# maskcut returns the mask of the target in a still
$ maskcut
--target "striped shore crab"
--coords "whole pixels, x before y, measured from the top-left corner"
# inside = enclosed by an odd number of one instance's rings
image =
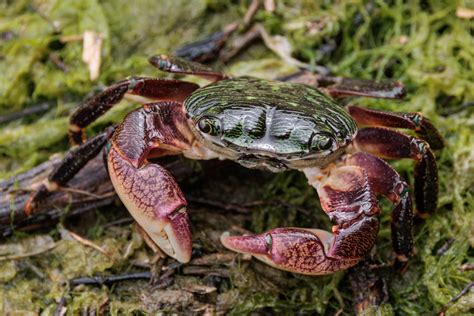
[[[151,158],[181,154],[190,159],[230,159],[245,167],[280,172],[290,169],[301,170],[318,193],[322,207],[334,224],[331,232],[310,228],[276,228],[258,235],[232,236],[224,232],[220,239],[225,247],[238,252],[250,254],[276,268],[303,274],[322,275],[346,269],[354,265],[370,251],[374,244],[379,228],[377,195],[384,195],[395,205],[392,214],[392,241],[398,262],[404,263],[412,252],[413,207],[407,184],[392,167],[380,158],[393,159],[410,158],[415,160],[415,199],[419,214],[428,214],[436,209],[438,188],[436,161],[431,148],[437,149],[443,147],[443,140],[433,125],[419,113],[392,113],[350,106],[346,110],[331,97],[339,96],[400,97],[404,90],[400,84],[393,84],[386,92],[357,80],[331,84],[318,89],[304,84],[245,77],[233,78],[194,62],[162,55],[150,58],[151,64],[167,72],[201,76],[212,82],[203,88],[193,83],[175,80],[134,77],[119,82],[84,102],[71,116],[69,134],[74,147],[39,189],[31,197],[25,207],[27,213],[34,211],[35,206],[51,192],[66,184],[88,161],[104,149],[109,174],[118,196],[147,236],[165,253],[181,262],[187,262],[191,259],[192,239],[184,195],[169,172],[158,164],[150,162]],[[152,100],[127,115],[122,123],[86,141],[84,129],[122,99],[127,94],[138,95]],[[418,137],[409,136],[391,128],[412,129]]]

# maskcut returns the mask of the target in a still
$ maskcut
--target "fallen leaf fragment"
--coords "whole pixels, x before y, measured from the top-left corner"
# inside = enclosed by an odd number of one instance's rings
[[[15,243],[11,243],[0,245],[0,261],[7,260],[21,259],[22,258],[38,255],[53,249],[57,245],[54,241],[50,236],[46,235],[39,235],[34,237],[23,239],[22,241]]]
[[[470,19],[474,18],[474,10],[472,9],[462,7],[458,7],[456,11],[456,15],[458,18],[465,19]]]
[[[103,41],[102,37],[98,34],[92,31],[85,31],[83,37],[83,49],[82,60],[88,65],[91,81],[95,80],[99,77],[101,60],[101,50]]]

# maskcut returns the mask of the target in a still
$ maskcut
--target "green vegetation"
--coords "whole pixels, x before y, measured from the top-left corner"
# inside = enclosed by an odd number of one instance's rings
[[[474,272],[461,269],[462,265],[474,262],[474,108],[462,105],[474,101],[474,50],[471,20],[456,16],[459,7],[474,10],[472,2],[466,1],[338,1],[334,4],[319,1],[277,0],[276,12],[271,13],[261,10],[254,16],[271,34],[285,36],[293,46],[293,56],[307,63],[328,66],[336,75],[368,79],[392,78],[405,83],[409,96],[403,101],[356,99],[359,105],[395,111],[419,111],[429,117],[445,136],[446,148],[437,154],[440,173],[439,212],[416,225],[416,253],[405,275],[389,278],[389,302],[379,310],[379,314],[432,314],[440,310],[474,278]],[[47,159],[51,154],[67,150],[67,116],[76,104],[91,92],[130,75],[165,76],[148,65],[147,57],[154,54],[171,53],[181,45],[201,39],[232,21],[240,21],[248,6],[246,2],[213,0],[171,1],[82,0],[78,1],[6,0],[0,3],[0,115],[18,111],[46,101],[54,104],[47,113],[0,125],[0,179],[22,172]],[[98,308],[108,296],[111,313],[170,311],[178,309],[197,310],[206,304],[194,300],[183,288],[188,284],[208,284],[208,279],[179,274],[174,276],[174,284],[163,290],[154,289],[145,281],[126,282],[110,287],[77,287],[67,294],[66,280],[75,277],[100,274],[120,274],[135,269],[131,263],[151,255],[137,234],[133,233],[130,225],[101,228],[115,216],[126,216],[123,210],[108,212],[119,208],[110,206],[86,217],[83,221],[65,224],[70,230],[77,231],[104,249],[109,256],[77,243],[61,225],[49,232],[15,235],[0,245],[0,311],[21,314],[53,313],[60,298],[66,294],[69,313],[87,306]],[[230,267],[230,278],[218,284],[219,294],[211,297],[211,304],[238,315],[268,308],[283,314],[303,313],[332,314],[342,309],[343,313],[352,314],[352,295],[345,272],[325,277],[306,277],[275,271],[256,262],[241,261]],[[239,188],[248,199],[253,196],[282,200],[288,204],[315,211],[315,216],[301,216],[296,208],[271,205],[258,207],[247,221],[237,222],[242,217],[210,212],[204,208],[192,213],[196,238],[205,253],[223,249],[215,244],[218,234],[227,227],[238,225],[257,232],[279,226],[330,227],[329,221],[321,212],[313,189],[308,187],[303,176],[297,173],[285,173],[270,177],[263,186]],[[268,78],[290,73],[293,69],[284,63],[261,43],[257,42],[226,66],[215,64],[236,75],[248,74]],[[94,31],[103,38],[101,71],[97,81],[90,81],[87,65],[82,60],[82,41],[61,42],[64,37],[81,35],[85,31]],[[378,260],[389,263],[391,259],[389,204],[384,203],[381,230],[376,247]],[[112,122],[118,122],[135,104],[125,102],[98,121],[87,133],[93,134]],[[472,290],[447,310],[447,314],[455,315],[472,313],[474,309],[474,294]],[[412,183],[413,164],[409,160],[392,163]],[[26,253],[44,248],[40,255],[15,260],[4,260],[6,255]],[[437,253],[449,240],[451,246],[442,254]]]

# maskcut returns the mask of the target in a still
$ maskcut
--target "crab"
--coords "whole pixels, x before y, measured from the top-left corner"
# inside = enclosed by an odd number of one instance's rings
[[[306,84],[267,80],[251,77],[232,77],[197,63],[162,55],[150,57],[151,64],[164,71],[179,74],[192,74],[208,79],[211,83],[203,87],[193,83],[177,80],[134,77],[118,82],[84,102],[71,116],[69,132],[71,142],[75,145],[26,204],[25,209],[28,214],[51,192],[63,186],[90,160],[104,150],[111,181],[120,199],[148,238],[165,253],[183,263],[190,261],[192,250],[192,236],[185,197],[170,173],[151,159],[171,155],[182,155],[191,159],[229,159],[245,167],[278,172],[293,169],[303,172],[318,194],[322,208],[334,224],[331,232],[319,229],[294,227],[276,228],[260,234],[233,236],[226,232],[221,235],[221,243],[230,250],[251,255],[275,268],[301,274],[322,275],[344,270],[358,263],[373,248],[379,229],[379,209],[376,195],[386,196],[393,204],[392,219],[392,242],[397,261],[404,264],[413,253],[413,205],[407,184],[384,159],[410,158],[415,160],[415,200],[419,214],[423,216],[436,210],[438,189],[436,161],[432,149],[443,148],[443,140],[433,124],[419,113],[398,113],[381,111],[354,106],[342,107],[332,97],[345,96],[361,96],[399,98],[404,93],[402,84],[371,85],[364,81],[348,80],[317,88]],[[85,128],[120,101],[126,95],[138,95],[152,101],[129,113],[121,123],[86,141]],[[405,134],[393,128],[411,129],[417,137]]]

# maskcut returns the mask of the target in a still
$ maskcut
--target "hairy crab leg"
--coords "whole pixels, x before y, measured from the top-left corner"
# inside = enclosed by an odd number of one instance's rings
[[[378,82],[370,80],[354,79],[340,77],[320,76],[318,79],[318,89],[324,90],[333,97],[358,96],[389,99],[401,99],[405,97],[405,89],[402,83],[394,81],[388,81]]]
[[[230,35],[239,27],[239,23],[232,23],[225,26],[223,30],[216,32],[212,34],[206,38],[183,46],[176,50],[174,55],[177,57],[196,62],[203,63],[201,62],[211,61],[217,58],[222,49],[225,45]]]
[[[344,156],[344,160],[346,164],[360,166],[366,171],[375,192],[388,198],[395,206],[391,214],[392,218],[391,227],[393,248],[397,259],[396,264],[397,268],[402,270],[406,265],[408,258],[412,255],[413,247],[413,213],[412,202],[407,183],[401,179],[400,175],[387,163],[381,159],[368,153],[362,152],[351,155]]]
[[[386,81],[378,82],[370,80],[355,79],[318,74],[305,70],[301,70],[301,71],[285,76],[276,79],[280,81],[300,83],[312,86],[322,91],[335,98],[339,97],[356,96],[391,99],[400,99],[405,97],[405,90],[402,83],[394,81]]]
[[[312,275],[321,275],[343,270],[354,265],[372,249],[379,229],[379,222],[378,217],[379,211],[376,201],[375,193],[366,171],[361,167],[354,165],[344,165],[339,167],[328,168],[323,172],[317,168],[308,168],[303,170],[308,178],[309,183],[315,187],[319,195],[323,209],[335,224],[332,229],[332,233],[317,229],[291,228],[277,228],[261,234],[244,236],[230,236],[226,234],[222,235],[221,240],[226,247],[234,251],[251,254],[260,260],[276,268],[297,273]]]
[[[109,174],[116,192],[130,213],[145,232],[165,253],[181,262],[186,262],[190,260],[192,244],[190,224],[186,210],[187,204],[183,194],[173,177],[162,167],[157,164],[151,163],[146,159],[156,150],[162,155],[179,153],[189,147],[194,139],[186,124],[186,118],[182,110],[182,104],[177,102],[159,102],[147,104],[142,108],[129,113],[124,120],[117,128],[111,140],[112,145],[108,153],[107,162]]]
[[[419,137],[428,142],[431,148],[436,150],[444,148],[444,141],[438,130],[436,128],[431,122],[420,113],[399,113],[376,110],[355,106],[348,106],[348,111],[358,124],[365,126],[375,126],[410,129],[414,131]]]
[[[110,128],[90,139],[85,143],[68,151],[60,164],[56,166],[47,179],[30,197],[25,205],[24,210],[27,215],[31,215],[37,204],[42,202],[51,192],[57,191],[60,187],[65,185],[71,179],[91,160],[98,155],[113,133],[114,128]]]
[[[154,66],[163,71],[179,74],[187,74],[199,76],[207,79],[211,81],[216,81],[228,78],[228,76],[221,72],[205,66],[199,63],[187,60],[183,58],[173,56],[163,55],[153,56],[149,58],[149,62]]]
[[[354,145],[356,149],[374,154],[379,157],[389,159],[411,158],[417,161],[415,168],[415,198],[417,209],[421,216],[424,216],[435,211],[437,206],[438,188],[438,172],[435,157],[428,143],[420,139],[392,130],[385,128],[371,127],[373,128],[364,128],[359,130],[354,141]]]
[[[334,82],[333,84],[323,88],[325,90],[333,97],[358,96],[385,99],[401,99],[405,97],[405,88],[401,82],[393,81],[378,82],[370,80],[354,79],[335,77],[327,77],[329,82]]]
[[[84,129],[98,118],[120,102],[127,93],[157,100],[171,100],[181,102],[194,91],[200,87],[193,83],[175,80],[147,78],[141,77],[133,77],[114,84],[98,94],[84,101],[75,111],[70,117],[69,136],[71,143],[74,145],[82,144],[85,139]]]

